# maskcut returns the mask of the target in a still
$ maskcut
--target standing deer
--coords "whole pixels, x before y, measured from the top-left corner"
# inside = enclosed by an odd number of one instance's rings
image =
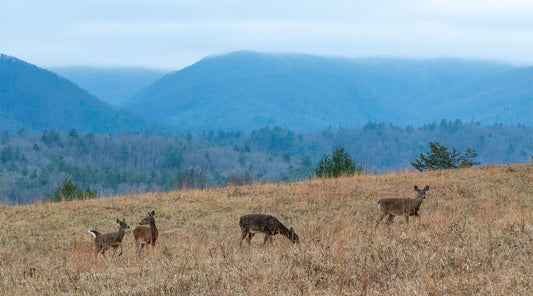
[[[155,220],[154,216],[156,212],[152,211],[147,213],[149,214],[139,223],[141,226],[136,227],[133,232],[136,245],[136,252],[140,258],[141,251],[146,244],[152,244],[152,252],[155,252],[155,244],[158,237],[158,232],[157,228],[155,224]]]
[[[241,239],[239,245],[241,245],[243,239],[247,238],[248,243],[250,246],[251,240],[256,233],[264,233],[264,245],[269,239],[272,244],[272,236],[278,234],[278,233],[288,238],[292,243],[298,243],[298,235],[294,232],[293,228],[287,229],[279,220],[274,217],[269,215],[259,214],[251,214],[240,217],[239,221],[239,225],[241,229]]]
[[[100,252],[105,259],[105,251],[110,248],[113,248],[114,250],[112,257],[114,256],[118,247],[120,247],[120,252],[117,256],[122,256],[122,246],[121,242],[125,234],[125,230],[131,228],[125,222],[125,218],[124,217],[122,221],[116,218],[116,221],[119,225],[119,231],[117,232],[102,234],[95,230],[89,230],[88,232],[94,236],[95,248],[94,258],[95,262],[98,254]]]
[[[409,223],[409,216],[417,216],[420,225],[420,217],[418,213],[421,204],[426,197],[426,191],[429,190],[429,186],[427,186],[423,189],[419,189],[415,184],[414,188],[417,193],[417,198],[385,198],[378,201],[378,208],[381,213],[380,217],[376,220],[375,229],[385,216],[389,215],[387,223],[392,225],[393,220],[396,215],[400,216],[404,216],[408,225]]]

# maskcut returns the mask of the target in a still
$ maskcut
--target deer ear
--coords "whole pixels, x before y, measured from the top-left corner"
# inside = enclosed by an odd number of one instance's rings
[[[415,191],[418,191],[419,189],[417,185],[414,186]]]
[[[430,188],[428,184],[424,189],[425,191],[430,190],[428,189]]]
[[[116,219],[116,222],[120,224],[120,220],[118,219]]]
[[[293,227],[290,227],[289,231],[290,233],[294,233]]]
[[[122,222],[125,223],[125,219],[124,217]]]
[[[152,209],[151,214],[152,217],[153,215],[154,217],[155,213]]]

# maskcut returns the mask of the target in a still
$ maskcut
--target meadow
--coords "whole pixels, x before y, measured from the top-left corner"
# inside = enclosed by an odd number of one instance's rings
[[[3,295],[378,295],[386,294],[417,295],[528,295],[533,289],[533,167],[530,163],[451,170],[359,175],[334,179],[313,179],[301,182],[242,186],[111,197],[91,200],[10,206],[0,206],[0,290]],[[250,244],[239,245],[240,233],[238,218],[247,213],[265,213],[273,215],[288,227],[293,227],[300,239],[299,244],[293,244],[283,236],[275,236],[272,244],[262,245],[263,234],[257,234]],[[397,217],[392,225],[381,224],[374,231],[374,223],[378,216],[377,201],[383,197],[415,197],[414,185],[431,187],[420,209],[421,220],[412,217],[408,226],[403,217]],[[93,237],[87,230],[95,229],[103,233],[118,231],[117,218],[124,218],[132,228],[127,231],[123,241],[124,255],[111,258],[112,250],[93,263]],[[132,230],[150,210],[154,210],[159,234],[155,252],[148,247],[140,258],[136,257]]]

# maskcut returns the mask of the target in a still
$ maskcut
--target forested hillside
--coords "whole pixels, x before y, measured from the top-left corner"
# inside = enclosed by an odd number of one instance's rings
[[[9,56],[0,55],[0,122],[1,130],[7,129],[15,132],[21,128],[28,130],[41,131],[45,129],[53,129],[65,132],[72,128],[86,132],[98,132],[113,133],[121,131],[139,131],[149,128],[159,128],[147,122],[129,111],[117,109],[95,97],[68,80],[54,73]]]
[[[361,127],[369,121],[391,123],[402,126],[410,125],[419,126],[442,118],[459,119],[469,123],[472,118],[484,123],[527,124],[533,126],[533,119],[526,117],[513,117],[515,110],[507,108],[520,105],[522,90],[528,92],[531,87],[526,81],[529,74],[524,72],[515,72],[514,78],[523,77],[514,84],[504,82],[499,89],[491,87],[501,82],[497,75],[514,69],[513,67],[492,62],[438,59],[433,60],[381,59],[357,59],[331,58],[298,54],[271,54],[251,52],[236,52],[225,55],[206,58],[190,66],[165,76],[127,102],[124,106],[152,119],[161,120],[182,131],[207,131],[213,129],[250,131],[266,126],[278,126],[299,131],[315,131],[329,127]],[[474,95],[468,95],[471,88],[482,85],[489,86],[485,89],[477,87]],[[500,98],[498,90],[505,90],[506,98]],[[489,99],[498,103],[485,104]],[[500,113],[496,118],[494,112]]]
[[[69,178],[81,188],[91,187],[101,195],[165,191],[183,188],[200,188],[254,182],[277,182],[301,180],[314,174],[314,166],[325,153],[331,153],[334,146],[341,146],[371,173],[412,169],[410,162],[417,158],[420,153],[429,151],[429,141],[437,141],[450,148],[454,147],[459,151],[469,148],[475,149],[480,155],[476,160],[484,164],[528,163],[533,153],[533,129],[522,126],[516,126],[463,124],[459,121],[444,121],[415,128],[411,127],[401,128],[387,124],[367,123],[363,128],[343,129],[330,129],[313,133],[299,133],[277,127],[254,130],[250,133],[215,131],[192,135],[176,136],[161,134],[105,134],[79,133],[73,129],[65,134],[50,129],[40,133],[27,133],[24,129],[13,135],[6,131],[2,132],[0,144],[0,197],[6,202],[26,203],[47,196],[64,178]]]

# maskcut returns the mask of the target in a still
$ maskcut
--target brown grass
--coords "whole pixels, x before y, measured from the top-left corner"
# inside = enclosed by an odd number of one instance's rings
[[[422,173],[406,172],[395,174],[365,175],[329,180],[316,179],[298,183],[258,185],[117,197],[59,203],[45,203],[22,206],[1,206],[0,221],[0,290],[5,295],[341,295],[377,295],[388,294],[411,295],[527,295],[533,288],[533,167],[529,165],[508,165]],[[135,257],[132,232],[127,231],[124,241],[124,255],[106,260],[99,256],[96,266],[91,261],[93,238],[86,230],[95,229],[104,233],[118,230],[115,219],[125,217],[128,224],[134,226],[152,209],[156,211],[156,220],[160,233],[155,254],[146,251],[140,261]],[[293,226],[300,238],[300,244],[294,245],[283,236],[275,236],[273,245],[262,245],[262,234],[255,237],[250,248],[245,244],[239,249],[238,217],[248,213],[267,213],[276,216],[288,227]],[[422,224],[414,219],[408,228],[403,217],[396,218],[392,226],[381,225],[373,233],[373,223],[378,216],[377,201],[383,197],[415,197],[414,184],[431,187],[421,208]]]

